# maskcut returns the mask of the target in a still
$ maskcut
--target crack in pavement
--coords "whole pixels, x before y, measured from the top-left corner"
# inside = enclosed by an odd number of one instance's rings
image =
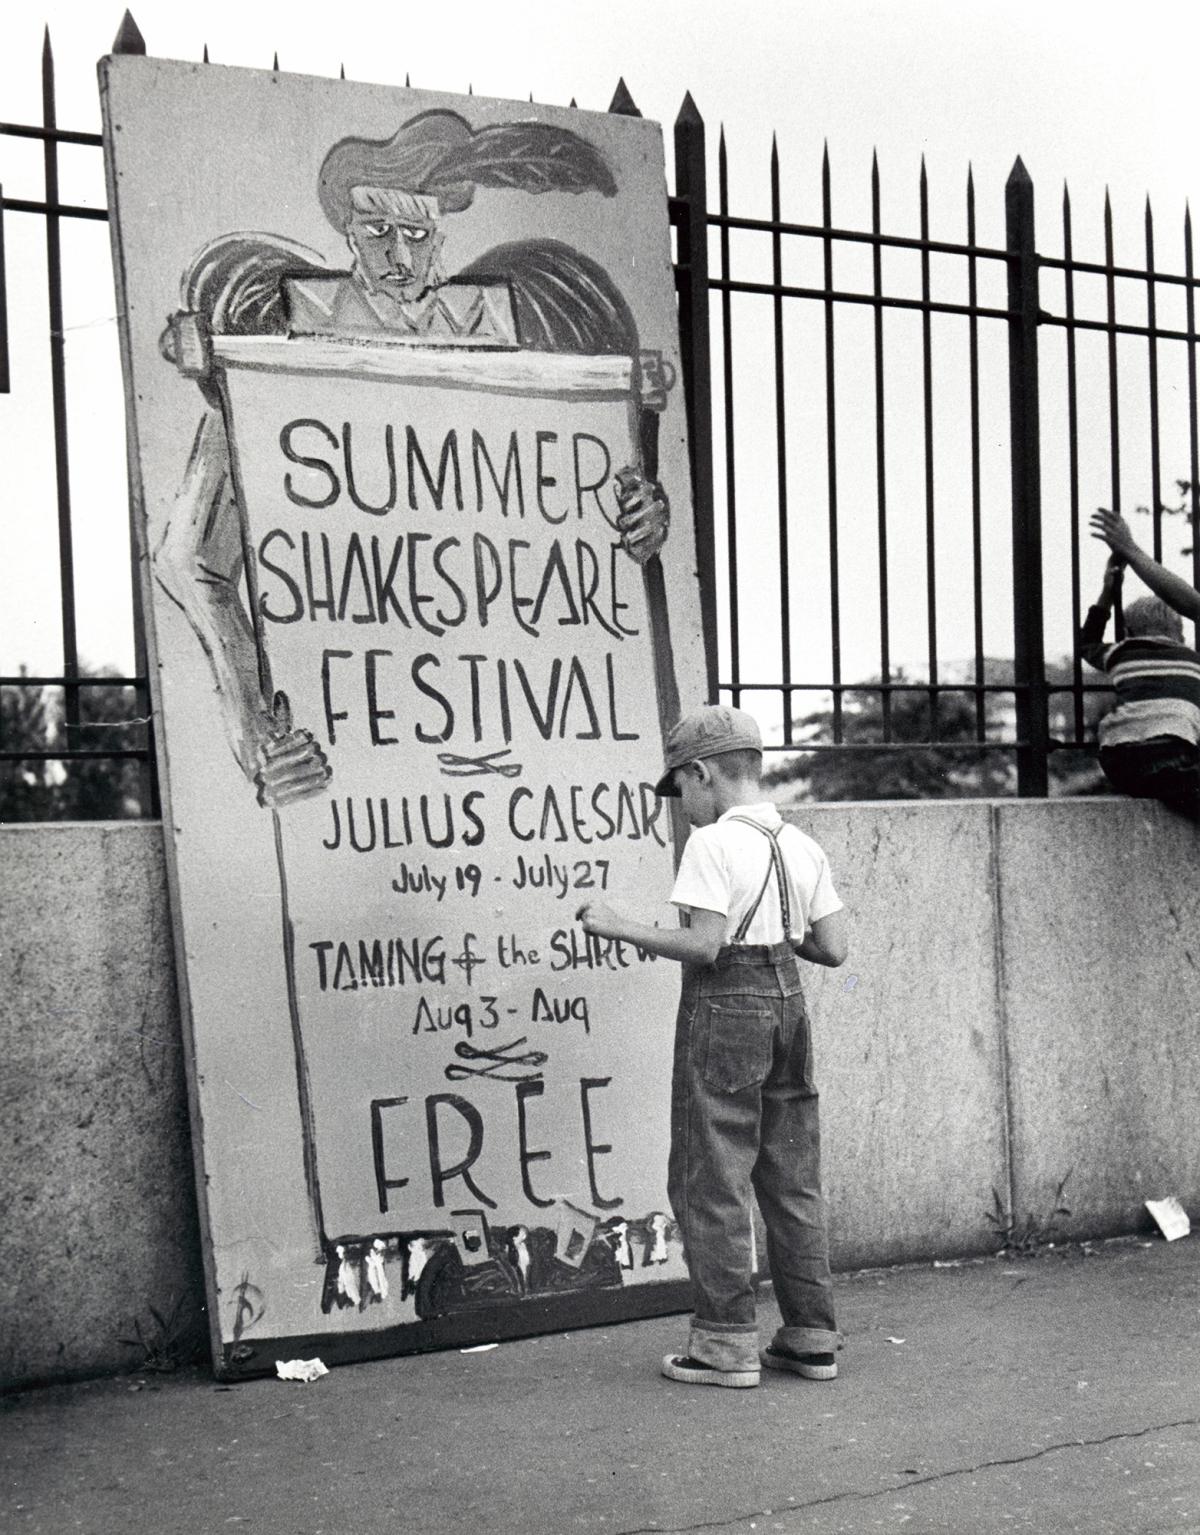
[[[696,1532],[725,1529],[750,1519],[778,1518],[844,1502],[863,1502],[960,1476],[977,1474],[988,1470],[1027,1464],[1060,1451],[1098,1447],[1120,1441],[1134,1441],[1152,1434],[1185,1427],[1200,1427],[1200,1419],[1190,1418],[1151,1425],[1141,1430],[1119,1432],[1092,1439],[1075,1439],[1046,1446],[1029,1454],[985,1461],[975,1465],[953,1468],[923,1476],[905,1478],[892,1487],[862,1492],[855,1491],[836,1493],[801,1503],[792,1501],[782,1508],[751,1510],[730,1517],[678,1526],[655,1524],[633,1527],[619,1531],[615,1535],[692,1535]]]

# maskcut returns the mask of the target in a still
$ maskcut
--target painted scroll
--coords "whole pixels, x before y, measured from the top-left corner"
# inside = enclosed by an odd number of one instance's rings
[[[681,693],[701,697],[700,648],[658,130],[636,121],[120,58],[101,66],[133,430],[131,457],[159,680],[177,945],[187,1019],[216,1366],[230,1376],[272,1368],[275,1356],[317,1347],[331,1361],[679,1308],[684,1266],[665,1198],[670,1033],[679,977],[672,967],[626,945],[585,940],[572,915],[589,893],[619,894],[668,923],[673,827],[649,786]],[[262,123],[264,94],[285,120],[271,129],[274,163],[256,168],[238,134]],[[231,196],[229,165],[249,175]],[[211,123],[234,125],[214,147]]]

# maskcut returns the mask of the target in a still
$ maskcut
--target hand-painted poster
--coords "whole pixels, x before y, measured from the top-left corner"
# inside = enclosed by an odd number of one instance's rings
[[[122,56],[100,66],[130,421],[131,477],[154,659],[177,947],[189,1051],[214,1353],[220,1374],[250,1374],[312,1351],[331,1361],[469,1342],[684,1307],[682,1254],[665,1199],[670,1043],[678,971],[626,945],[587,940],[573,920],[577,905],[600,892],[671,921],[672,824],[652,791],[664,728],[704,687],[660,130],[638,119]]]

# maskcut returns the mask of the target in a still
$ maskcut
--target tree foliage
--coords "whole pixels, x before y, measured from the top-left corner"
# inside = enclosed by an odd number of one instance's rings
[[[963,744],[976,740],[976,710],[973,698],[957,693],[940,695],[935,705],[929,692],[906,690],[912,680],[902,669],[893,674],[892,683],[905,689],[891,692],[887,707],[890,743],[885,743],[885,697],[878,676],[843,694],[842,737],[846,749],[806,753],[771,769],[766,777],[774,787],[793,782],[804,788],[804,797],[818,800],[943,798],[967,794],[996,795],[1012,792],[1006,753],[989,749],[949,750],[933,745],[936,715],[936,741]],[[833,742],[834,716],[832,708],[811,713],[798,723],[803,736],[825,743]]]
[[[1184,518],[1194,533],[1196,520],[1193,492],[1193,484],[1190,480],[1176,478],[1175,483],[1180,500],[1177,504],[1169,504],[1161,500],[1158,503],[1158,510],[1163,516]],[[1145,505],[1136,506],[1136,513],[1147,516],[1152,515],[1152,509]],[[1192,555],[1192,546],[1186,546],[1181,551],[1184,556]]]
[[[936,698],[901,668],[893,673],[886,732],[884,696],[878,675],[843,693],[841,749],[798,752],[769,767],[765,778],[771,788],[804,800],[831,801],[993,797],[1016,794],[1016,752],[1000,743],[1015,736],[1014,704],[1008,692],[982,694],[983,742],[979,741],[979,710],[969,684],[960,691],[941,692]],[[1048,760],[1053,793],[1076,795],[1103,791],[1103,781],[1094,752],[1083,750],[1054,751]],[[1050,703],[1051,740],[1070,741],[1077,734],[1070,694],[1054,693]],[[825,745],[833,744],[834,718],[832,708],[811,713],[795,723],[798,737]],[[1084,739],[1094,738],[1095,721],[1112,703],[1108,692],[1084,695]],[[984,683],[1012,687],[1014,670],[1011,661],[990,659],[985,662]],[[1070,686],[1073,670],[1067,662],[1047,667],[1047,682],[1054,687]]]
[[[150,814],[149,768],[137,759],[101,755],[91,758],[45,759],[15,755],[0,761],[0,821],[13,822],[134,818]],[[69,730],[62,689],[23,684],[0,687],[0,751],[13,754],[50,751],[66,747],[102,754],[147,748],[149,734],[133,688],[101,682],[79,688],[79,728]],[[110,668],[83,669],[84,676],[101,678],[119,675]]]

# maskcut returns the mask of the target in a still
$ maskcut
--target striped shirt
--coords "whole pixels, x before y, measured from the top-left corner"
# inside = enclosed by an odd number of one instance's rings
[[[1102,642],[1108,616],[1102,607],[1092,606],[1079,635],[1079,653],[1088,664],[1106,673],[1114,685],[1118,703],[1099,723],[1098,734],[1100,746],[1125,745],[1163,736],[1174,736],[1195,744],[1200,742],[1200,653],[1168,637],[1148,635],[1130,637],[1111,645]]]

